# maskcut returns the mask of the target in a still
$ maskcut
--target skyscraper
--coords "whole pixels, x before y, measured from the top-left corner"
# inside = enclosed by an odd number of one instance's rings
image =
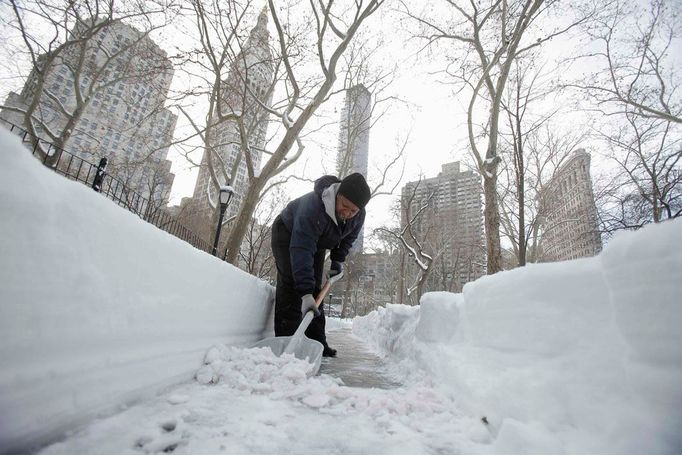
[[[256,174],[260,169],[268,122],[268,114],[257,101],[267,105],[271,104],[272,94],[269,89],[273,79],[273,59],[269,46],[269,34],[267,30],[268,15],[265,7],[260,14],[256,25],[251,31],[249,37],[231,66],[228,75],[222,86],[222,98],[219,102],[222,113],[242,113],[244,123],[249,131],[248,142],[251,150],[250,157]],[[214,154],[213,162],[216,154],[223,163],[216,166],[224,169],[228,175],[227,180],[218,172],[219,185],[231,184],[235,192],[226,214],[226,220],[237,213],[248,188],[247,160],[242,156],[241,137],[238,123],[232,119],[214,124],[208,138]],[[212,222],[218,197],[218,187],[211,180],[211,172],[209,168],[209,154],[205,151],[191,203],[191,214],[195,228],[202,237],[209,239],[213,234],[215,227]]]
[[[339,178],[358,172],[367,178],[368,164],[369,134],[371,119],[371,93],[362,85],[357,85],[350,88],[346,93],[344,105],[341,111],[338,151],[337,156],[337,174]],[[350,252],[362,252],[364,244],[364,232],[359,235]]]
[[[442,164],[442,170],[437,177],[407,183],[402,190],[403,205],[401,226],[405,227],[408,222],[407,213],[409,207],[410,217],[415,215],[421,207],[428,204],[427,208],[415,222],[413,228],[423,243],[424,250],[429,254],[437,257],[437,264],[432,265],[438,273],[430,273],[435,287],[442,290],[444,284],[447,289],[459,291],[465,283],[475,280],[485,273],[484,265],[483,224],[480,177],[472,171],[461,171],[459,162]]]
[[[542,256],[545,261],[558,261],[593,256],[601,250],[602,245],[597,223],[597,214],[590,174],[590,155],[583,149],[577,149],[567,162],[561,166],[554,177],[547,183],[539,194],[540,210],[542,217],[542,244],[543,252]]]
[[[369,134],[371,119],[371,93],[362,85],[357,85],[348,89],[340,117],[340,127],[337,160],[337,175],[342,178],[351,173],[358,172],[366,177],[368,168]]]
[[[62,148],[96,164],[101,156],[109,159],[108,171],[127,183],[128,187],[148,198],[153,198],[157,206],[166,205],[174,176],[170,172],[171,163],[166,158],[177,119],[176,115],[164,108],[173,74],[172,66],[165,53],[149,37],[132,27],[120,22],[114,22],[102,27],[93,34],[93,21],[78,23],[71,32],[71,37],[83,37],[81,42],[67,46],[58,53],[44,54],[38,58],[38,68],[33,68],[20,94],[11,92],[4,104],[25,112],[34,99],[39,101],[33,115],[37,133],[44,141],[53,142],[46,130],[71,133]],[[4,108],[0,117],[25,128],[23,113]]]

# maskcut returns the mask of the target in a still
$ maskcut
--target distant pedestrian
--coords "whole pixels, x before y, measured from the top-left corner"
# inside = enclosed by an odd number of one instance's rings
[[[97,168],[95,176],[93,181],[92,188],[94,190],[97,192],[101,192],[101,190],[104,178],[106,175],[106,169],[108,161],[106,157],[101,158]]]

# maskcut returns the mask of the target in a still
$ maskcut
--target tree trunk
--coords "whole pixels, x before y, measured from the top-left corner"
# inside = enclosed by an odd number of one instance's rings
[[[229,235],[226,246],[228,251],[226,261],[236,266],[238,261],[241,244],[248,228],[251,218],[260,199],[260,194],[265,180],[259,177],[251,179],[251,184],[246,194],[243,202],[239,210]]]
[[[657,187],[655,177],[652,185],[653,189],[652,193],[653,205],[653,217],[654,223],[659,223],[661,220],[661,208],[659,205],[659,192]]]
[[[405,253],[401,250],[399,279],[398,300],[398,304],[404,304],[404,297],[405,281],[404,283],[405,275]]]
[[[500,224],[499,210],[497,197],[496,184],[497,178],[496,173],[491,172],[492,178],[484,174],[484,198],[485,202],[484,219],[486,236],[487,258],[487,274],[491,275],[502,270],[501,257],[501,247],[499,230]]]
[[[523,154],[523,149],[519,149],[518,160],[517,184],[518,202],[518,213],[519,217],[518,226],[518,246],[519,250],[518,261],[518,266],[522,267],[526,265],[527,244],[525,221],[525,172]]]
[[[429,262],[427,269],[423,274],[418,284],[417,291],[416,299],[414,305],[420,304],[420,299],[424,292],[424,288],[426,285],[431,272],[432,272],[432,262]]]
[[[523,193],[523,184],[521,184],[518,198],[519,212],[519,225],[518,227],[519,231],[518,235],[519,247],[518,266],[522,267],[526,265],[527,243],[525,232],[525,209],[524,205],[525,201],[525,196]]]

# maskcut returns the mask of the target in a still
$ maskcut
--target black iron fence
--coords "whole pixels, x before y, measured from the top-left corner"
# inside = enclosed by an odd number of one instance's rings
[[[134,213],[144,220],[165,231],[210,254],[212,249],[208,242],[201,238],[181,224],[173,217],[162,209],[161,204],[153,199],[144,197],[138,192],[131,189],[120,179],[104,171],[101,160],[100,166],[96,165],[49,142],[34,136],[26,130],[1,118],[1,123],[11,132],[19,136],[32,152],[47,167],[69,179],[81,182],[91,187],[119,205]]]

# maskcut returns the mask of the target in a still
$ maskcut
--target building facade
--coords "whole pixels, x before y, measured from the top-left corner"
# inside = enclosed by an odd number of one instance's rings
[[[368,169],[369,137],[371,121],[371,94],[362,84],[351,87],[347,90],[344,105],[341,110],[338,148],[337,157],[337,177],[342,178],[352,173],[360,173],[367,178]],[[355,253],[362,252],[364,247],[364,230],[353,245],[351,252]]]
[[[423,206],[427,206],[420,216],[412,221],[413,229],[425,252],[434,258],[428,287],[432,289],[456,291],[460,291],[464,284],[480,277],[485,273],[485,258],[483,233],[482,190],[479,175],[472,171],[461,171],[459,162],[442,164],[442,170],[437,177],[424,179],[406,184],[402,190],[402,212],[401,227],[405,227]],[[407,276],[416,272],[409,273],[409,265]],[[407,260],[410,265],[414,261]]]
[[[547,261],[558,261],[593,256],[600,252],[602,247],[601,237],[598,228],[597,213],[590,174],[590,155],[583,149],[577,149],[566,163],[560,167],[555,176],[544,186],[539,195],[539,204],[542,217],[542,260]]]
[[[37,135],[46,142],[54,142],[45,129],[67,138],[62,147],[67,151],[96,164],[102,156],[108,159],[108,171],[126,183],[129,188],[154,201],[157,207],[166,206],[174,177],[170,170],[171,162],[166,159],[176,123],[177,117],[164,107],[173,75],[172,65],[164,52],[149,37],[128,25],[116,22],[100,28],[93,34],[92,22],[77,24],[71,32],[71,36],[84,36],[84,46],[69,45],[58,54],[44,54],[38,58],[38,68],[33,68],[21,93],[10,93],[0,114],[3,119],[26,129],[23,113],[34,100],[38,101],[33,117]]]

